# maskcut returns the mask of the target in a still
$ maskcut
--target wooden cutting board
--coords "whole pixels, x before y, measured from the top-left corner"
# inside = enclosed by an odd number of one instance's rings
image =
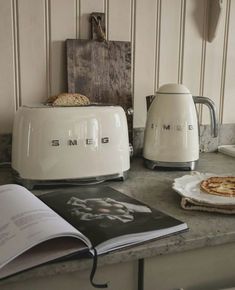
[[[99,103],[103,103],[113,105],[119,105],[123,107],[125,111],[129,108],[132,108],[131,79],[131,42],[117,41],[100,42],[93,40],[69,39],[66,42],[67,56],[68,93],[80,93],[86,95],[92,102]],[[128,120],[129,134],[130,141],[132,141],[132,131],[133,125],[132,116],[127,116]]]

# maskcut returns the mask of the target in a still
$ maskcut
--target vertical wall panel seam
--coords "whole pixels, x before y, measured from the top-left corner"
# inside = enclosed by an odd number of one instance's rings
[[[185,39],[185,33],[186,17],[186,0],[183,1],[183,5],[182,9],[183,11],[183,15],[182,32],[182,46],[181,51],[182,49],[181,55],[182,59],[181,60],[181,84],[183,80],[184,66],[184,55]]]
[[[181,5],[180,22],[179,47],[179,52],[178,69],[178,83],[182,83],[183,75],[183,69],[184,51],[184,44],[185,26],[185,8],[186,2],[185,0],[181,0]]]
[[[51,94],[51,42],[51,24],[50,26],[51,20],[51,0],[45,0],[45,33],[46,51],[46,73],[47,91],[47,96],[48,98]]]
[[[156,92],[159,86],[159,81],[160,63],[160,44],[161,26],[161,0],[157,0],[157,8],[156,25],[156,34],[155,51],[155,68],[154,85],[154,91]]]
[[[75,0],[75,38],[78,39],[78,21],[77,16],[78,12],[77,14],[78,8],[78,0]]]
[[[78,2],[78,11],[76,11],[76,19],[78,19],[77,23],[78,25],[78,36],[77,36],[80,40],[81,36],[81,0],[77,0]]]
[[[132,100],[132,104],[134,108],[134,104],[135,96],[134,98],[135,90],[134,88],[135,84],[135,54],[136,36],[136,0],[131,0],[131,82]]]
[[[204,86],[205,76],[206,58],[206,46],[208,34],[208,10],[209,2],[207,1],[206,0],[204,8],[203,27],[203,33],[202,46],[201,63],[200,78],[199,95],[203,95],[204,93]],[[202,121],[202,105],[200,105],[199,108],[199,122],[201,125]]]
[[[78,39],[79,37],[79,13],[78,8],[79,10],[79,5],[78,1],[80,0],[75,0],[75,38]]]
[[[224,101],[225,95],[224,97],[225,92],[226,74],[227,59],[228,45],[229,30],[230,16],[231,4],[231,0],[227,0],[226,13],[225,25],[224,38],[223,53],[222,68],[221,81],[220,100],[219,115],[219,119],[220,123],[223,123],[223,117],[224,105]]]
[[[181,75],[182,56],[182,24],[183,14],[182,10],[183,4],[183,0],[181,0],[180,5],[181,6],[180,9],[180,27],[179,36],[178,57],[178,83],[181,83],[182,76]]]
[[[105,29],[106,39],[109,40],[109,0],[104,0],[104,5],[105,21]]]
[[[19,15],[18,4],[17,0],[12,0],[12,11],[13,19],[12,17],[13,23],[13,60],[14,74],[14,78],[15,106],[15,110],[17,110],[21,104],[22,103],[21,96],[20,77],[20,61],[19,42]]]

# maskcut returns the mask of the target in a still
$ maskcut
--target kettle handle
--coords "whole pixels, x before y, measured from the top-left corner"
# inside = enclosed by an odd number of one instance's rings
[[[209,108],[211,121],[211,134],[213,137],[217,137],[218,135],[218,123],[216,113],[216,108],[214,102],[210,99],[206,97],[198,96],[193,96],[194,103],[197,104],[204,104]]]
[[[149,109],[151,104],[155,97],[155,95],[150,95],[146,96],[146,106],[148,112]]]

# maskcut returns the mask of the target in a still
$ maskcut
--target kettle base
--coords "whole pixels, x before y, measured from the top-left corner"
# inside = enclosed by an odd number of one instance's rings
[[[173,169],[189,171],[195,170],[196,166],[197,166],[198,160],[187,162],[170,162],[154,161],[146,159],[144,159],[145,166],[150,169],[153,170],[157,168],[163,168],[167,169],[167,168],[172,170]]]

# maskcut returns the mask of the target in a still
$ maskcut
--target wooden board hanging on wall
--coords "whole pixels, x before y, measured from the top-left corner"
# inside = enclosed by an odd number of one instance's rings
[[[100,42],[93,40],[69,39],[66,41],[67,55],[68,92],[73,93],[80,93],[86,95],[93,103],[103,103],[113,105],[119,105],[123,107],[125,111],[129,108],[132,108],[131,79],[131,42],[117,41]],[[128,124],[130,141],[132,141],[132,135],[133,125],[132,116],[128,116]]]

